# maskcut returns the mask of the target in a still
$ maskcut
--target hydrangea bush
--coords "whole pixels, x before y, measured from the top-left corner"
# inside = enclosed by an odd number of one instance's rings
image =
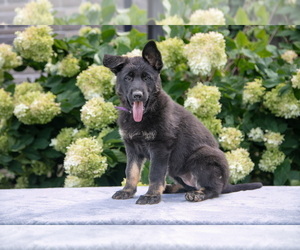
[[[7,120],[12,116],[14,108],[13,102],[13,98],[11,97],[10,93],[5,91],[6,90],[0,89],[0,120]]]
[[[67,148],[66,156],[64,162],[65,171],[69,174],[81,178],[87,179],[91,179],[96,177],[100,177],[105,171],[107,167],[107,161],[106,157],[101,155],[103,150],[101,144],[96,139],[92,138],[79,138],[73,143],[69,146]]]
[[[283,23],[284,24],[297,24],[299,20],[297,16],[297,11],[299,11],[299,4],[296,0],[284,1],[271,0],[267,1],[255,1],[249,0],[239,1],[217,0],[205,1],[207,0],[186,0],[182,1],[172,0],[161,0],[164,8],[163,15],[160,15],[159,20],[157,20],[157,24],[162,25],[181,25],[185,24],[202,25],[263,25]]]
[[[246,176],[250,174],[254,167],[254,164],[250,158],[249,153],[246,149],[242,148],[238,148],[236,149],[225,153],[226,158],[228,162],[230,173],[230,180],[232,183],[236,183],[241,180],[243,180]]]
[[[135,4],[123,9],[118,0],[102,0],[101,5],[92,1],[86,1],[81,3],[78,7],[77,11],[67,16],[59,17],[55,16],[60,11],[53,8],[51,1],[47,0],[33,0],[20,7],[16,8],[16,15],[13,21],[14,25],[36,25],[40,24],[53,25],[101,25],[105,24],[122,25],[146,25],[150,20],[155,22],[158,25],[183,25],[187,24],[200,25],[258,25],[281,24],[299,24],[299,2],[295,0],[281,1],[276,0],[260,1],[247,0],[239,1],[217,0],[205,1],[207,0],[186,0],[182,1],[174,0],[161,0],[163,7],[156,10],[157,13],[154,18],[149,16],[146,9],[141,9]]]
[[[47,26],[31,26],[26,29],[22,32],[16,32],[17,37],[14,40],[14,46],[17,51],[23,58],[27,59],[31,59],[37,62],[44,62],[48,60],[53,54],[52,46],[54,43],[54,39],[52,36],[52,31],[51,27]]]
[[[101,65],[99,66],[95,65],[91,65],[90,67],[79,74],[77,78],[77,82],[76,84],[80,89],[87,100],[91,99],[94,97],[107,97],[111,95],[112,95],[115,82],[114,80],[115,78],[112,72],[107,68]]]
[[[52,92],[43,93],[43,87],[38,83],[34,83],[24,82],[15,87],[14,99],[15,105],[13,113],[20,121],[27,125],[32,124],[45,124],[49,122],[57,115],[61,112],[60,104],[55,102],[56,97]]]
[[[17,14],[16,15],[13,21],[14,26],[15,25],[37,25],[41,24],[48,25],[53,25],[54,23],[54,17],[52,13],[52,7],[53,7],[50,1],[46,0],[35,0],[37,1],[32,1],[26,4],[24,8],[16,8],[15,10]]]
[[[114,107],[113,103],[109,102],[105,102],[105,100],[101,97],[95,97],[90,100],[82,107],[81,112],[81,119],[84,125],[89,129],[96,129],[100,130],[115,122],[117,118],[117,112],[115,108]]]
[[[191,70],[194,74],[199,75],[206,76],[211,74],[215,70],[222,70],[225,65],[227,61],[227,56],[225,52],[225,41],[224,37],[221,33],[212,31],[207,33],[197,33],[192,36],[189,43],[184,48],[184,54],[188,60],[188,64]]]
[[[213,8],[209,8],[208,10],[204,10],[200,9],[193,12],[190,18],[189,24],[195,25],[225,25],[225,19],[224,14],[221,10]]]
[[[0,44],[0,71],[3,70],[7,70],[15,68],[21,65],[22,63],[22,58],[15,53],[11,45],[5,44],[1,43],[3,44]]]
[[[119,134],[116,122],[118,111],[113,107],[121,105],[114,91],[115,77],[102,63],[104,54],[131,56],[141,55],[141,50],[147,41],[147,34],[134,29],[124,34],[119,33],[114,27],[105,25],[100,28],[84,27],[75,36],[57,39],[49,26],[30,26],[17,33],[12,46],[0,44],[0,71],[2,75],[0,94],[0,187],[11,188],[42,187],[67,187],[120,185],[124,177],[126,158],[124,146]],[[230,170],[230,181],[234,183],[254,181],[260,181],[268,185],[300,185],[299,132],[300,100],[299,77],[300,61],[299,28],[290,26],[220,26],[169,26],[166,33],[157,42],[165,63],[161,73],[163,88],[174,100],[194,114],[214,134],[227,158]],[[32,82],[15,83],[13,70],[21,71],[31,67],[40,72],[40,76]],[[101,12],[105,6],[86,5],[82,7],[82,12]],[[148,183],[149,162],[145,162],[140,185]],[[288,58],[282,55],[287,51],[293,51],[294,55]]]

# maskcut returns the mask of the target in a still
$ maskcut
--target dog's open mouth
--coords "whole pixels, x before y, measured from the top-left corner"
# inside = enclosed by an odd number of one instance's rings
[[[136,101],[134,102],[133,103],[132,109],[133,117],[134,121],[137,122],[141,122],[143,117],[144,109],[144,103],[140,101]]]

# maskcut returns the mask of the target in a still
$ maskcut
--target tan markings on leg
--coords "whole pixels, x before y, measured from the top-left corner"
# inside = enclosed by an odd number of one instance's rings
[[[129,173],[127,173],[126,180],[126,184],[123,190],[131,190],[132,188],[136,188],[137,185],[140,179],[140,169],[139,165],[135,162],[133,162],[129,171]]]
[[[150,184],[149,187],[148,191],[146,195],[161,195],[165,189],[165,185],[164,184],[160,184],[152,183],[154,184]]]
[[[164,193],[169,194],[167,193],[171,194],[169,193],[175,193],[184,192],[184,187],[182,185],[178,184],[167,184],[165,188]]]
[[[195,193],[204,194],[205,189],[206,188],[202,187],[198,190],[194,191]]]

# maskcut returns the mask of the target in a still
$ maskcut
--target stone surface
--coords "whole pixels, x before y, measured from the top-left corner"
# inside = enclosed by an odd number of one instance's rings
[[[162,202],[156,205],[135,205],[137,198],[146,192],[147,187],[138,187],[138,191],[132,200],[114,200],[110,197],[121,187],[96,187],[94,188],[68,188],[34,189],[0,190],[0,249],[111,249],[247,249],[299,249],[300,243],[300,202],[299,195],[300,187],[265,187],[251,191],[244,191],[222,195],[218,198],[197,203],[186,202],[183,194],[165,194],[162,198]]]
[[[109,226],[96,226],[92,225],[84,226],[42,226],[4,226],[0,227],[0,249],[10,250],[23,249],[27,250],[32,249],[39,249],[43,250],[52,249],[88,249],[93,250],[124,249],[133,250],[137,249],[146,250],[175,250],[202,249],[206,250],[211,249],[247,249],[262,250],[271,249],[269,250],[279,249],[286,250],[299,249],[300,241],[300,226],[250,226],[234,225],[230,226],[222,225],[205,225],[199,226],[191,225],[183,226],[161,225],[131,225]]]
[[[185,201],[184,194],[167,194],[163,195],[161,203],[154,205],[136,205],[135,203],[139,196],[146,192],[147,187],[138,187],[138,191],[133,199],[123,200],[114,200],[110,197],[121,187],[96,187],[94,188],[64,188],[40,189],[0,190],[0,224],[17,225],[129,225],[300,225],[300,187],[265,187],[256,190],[239,192],[221,195],[220,197],[197,203]]]

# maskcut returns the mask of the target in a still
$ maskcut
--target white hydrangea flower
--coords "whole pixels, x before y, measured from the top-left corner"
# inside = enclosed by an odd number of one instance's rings
[[[22,103],[17,105],[16,105],[13,112],[14,112],[14,115],[18,117],[25,117],[27,112],[30,108],[26,105]]]
[[[59,133],[56,137],[57,138],[52,139],[51,142],[50,146],[53,146],[55,150],[59,151],[63,153],[66,153],[67,149],[68,146],[73,142],[80,138],[84,138],[89,137],[89,134],[87,129],[80,129],[80,130],[72,128],[62,128]]]
[[[51,141],[49,145],[49,146],[54,147],[57,145],[58,140],[56,138],[52,138],[54,139],[51,139]]]
[[[7,44],[2,43],[1,45],[0,43],[0,70],[9,70],[17,67],[21,65],[22,63],[22,58],[16,54],[13,50],[12,46]]]
[[[284,136],[279,133],[274,132],[270,131],[267,130],[265,135],[264,136],[264,141],[267,148],[272,148],[277,147],[282,144],[282,143],[284,140]]]
[[[101,7],[98,3],[94,3],[94,4],[90,2],[83,2],[79,7],[79,12],[82,14],[86,14],[90,12],[97,12],[101,11]]]
[[[156,21],[156,24],[159,25],[184,25],[184,20],[180,17],[176,15],[172,16],[170,16],[165,18],[165,19],[158,21]]]
[[[212,116],[213,117],[201,118],[200,119],[200,120],[206,128],[208,128],[213,135],[217,135],[221,133],[222,129],[222,124],[221,120],[216,118]]]
[[[264,134],[263,130],[259,127],[255,128],[252,128],[248,134],[248,136],[251,141],[258,142],[263,142],[264,140]]]
[[[73,136],[75,136],[79,131],[76,127],[74,130],[73,128],[72,135]]]
[[[248,104],[253,104],[262,101],[263,97],[265,93],[265,89],[262,85],[262,81],[258,79],[255,79],[255,81],[246,83],[244,88],[243,95],[243,103]]]
[[[80,71],[79,60],[76,58],[71,54],[70,54],[67,56],[61,61],[57,63],[57,74],[66,77],[72,77],[76,75]]]
[[[109,97],[113,92],[113,88],[115,84],[115,79],[116,79],[113,73],[107,68],[103,66],[91,65],[88,69],[83,71],[77,76],[77,80],[76,85],[79,87],[83,94],[86,100],[89,100],[95,97]]]
[[[277,148],[270,148],[263,152],[263,153],[258,165],[261,170],[267,172],[274,172],[279,165],[285,160],[285,154],[282,152]]]
[[[57,73],[58,69],[58,64],[53,64],[50,62],[48,62],[45,66],[44,71],[45,69],[45,72],[53,75]]]
[[[231,127],[223,127],[218,139],[223,149],[228,150],[233,150],[238,148],[240,144],[243,139],[243,135],[241,131],[235,128]]]
[[[290,64],[292,64],[294,62],[294,58],[295,60],[298,56],[296,52],[292,50],[288,50],[284,52],[281,56],[282,59]]]
[[[5,64],[5,60],[3,56],[0,54],[0,69],[2,69],[4,64]]]
[[[106,157],[101,155],[103,150],[101,144],[94,138],[79,138],[68,147],[67,146],[67,150],[65,159],[64,164],[65,170],[68,174],[76,176],[80,178],[88,179],[93,178],[99,177],[106,171],[107,167],[107,161]]]
[[[225,25],[225,18],[223,12],[220,10],[215,8],[211,8],[207,10],[200,10],[202,9],[197,10],[191,15],[189,24],[194,25]]]
[[[66,157],[64,162],[64,166],[67,172],[72,167],[76,167],[80,165],[82,161],[82,156],[73,154],[71,154],[69,152],[68,157]]]
[[[300,69],[298,69],[296,75],[293,75],[292,80],[291,78],[292,86],[292,87],[296,89],[300,89]]]
[[[230,173],[230,182],[235,183],[243,179],[253,170],[254,166],[254,164],[250,158],[249,154],[247,150],[243,148],[238,148],[238,149],[228,152],[225,153],[226,158],[228,162]]]
[[[46,62],[50,59],[53,54],[52,47],[54,43],[54,39],[52,36],[52,29],[50,26],[40,25],[38,26],[31,26],[27,28],[22,32],[16,32],[17,37],[14,40],[14,45],[16,49],[20,54],[23,57],[27,59],[31,59],[37,62]]]
[[[81,28],[78,33],[81,36],[86,36],[90,34],[101,34],[101,30],[98,28],[93,28],[89,26],[85,26]]]
[[[264,106],[268,108],[274,115],[279,117],[283,117],[286,119],[295,118],[300,116],[300,102],[295,96],[293,92],[294,91],[288,91],[288,92],[281,95],[280,92],[281,88],[285,86],[285,83],[281,83],[274,88],[270,91],[265,94],[264,99]]]
[[[177,37],[173,37],[175,38],[169,38],[160,42],[156,43],[158,48],[161,53],[162,59],[164,63],[164,67],[167,68],[173,68],[177,66],[182,63],[186,63],[186,59],[183,54],[184,44],[183,40]]]
[[[185,100],[184,105],[187,109],[188,106],[190,110],[192,110],[196,111],[200,106],[201,105],[199,100],[194,97],[189,97]]]
[[[65,180],[65,182],[64,187],[67,188],[84,187],[93,187],[94,185],[94,179],[92,178],[88,178],[86,179],[77,177],[77,176],[68,175]]]
[[[221,70],[226,65],[227,61],[227,56],[225,52],[225,41],[224,37],[221,33],[215,32],[211,32],[207,33],[198,33],[192,36],[189,44],[185,45],[184,50],[184,55],[188,60],[188,64],[192,72],[197,75],[199,74],[205,76],[211,74],[213,70]]]
[[[187,94],[187,98],[184,104],[184,107],[200,118],[205,118],[214,116],[218,114],[221,110],[221,105],[219,102],[221,95],[220,91],[219,91],[218,87],[214,86],[209,86],[205,85],[200,82],[197,85],[192,88],[188,89]]]
[[[131,57],[141,57],[142,55],[142,51],[139,49],[135,49],[130,52],[128,52],[124,55],[122,56]]]
[[[15,25],[42,25],[40,24],[47,25],[53,25],[54,23],[54,17],[51,12],[52,10],[52,3],[47,0],[35,0],[37,1],[32,1],[26,4],[24,8],[16,8],[17,15],[15,17],[13,21],[14,26]]]
[[[114,106],[111,102],[105,102],[103,98],[99,97],[98,98],[94,98],[88,101],[81,109],[81,119],[85,126],[89,128],[90,129],[101,129],[112,123],[116,121],[117,117],[117,112]]]
[[[23,123],[28,125],[33,124],[45,124],[49,122],[57,115],[61,113],[60,104],[55,102],[56,96],[50,92],[44,93],[37,91],[28,92],[22,96],[15,92],[15,99],[16,105],[14,111],[15,116]]]
[[[13,99],[10,94],[11,93],[6,92],[4,89],[0,89],[0,122],[2,119],[6,120],[10,118],[12,116],[14,108]]]

